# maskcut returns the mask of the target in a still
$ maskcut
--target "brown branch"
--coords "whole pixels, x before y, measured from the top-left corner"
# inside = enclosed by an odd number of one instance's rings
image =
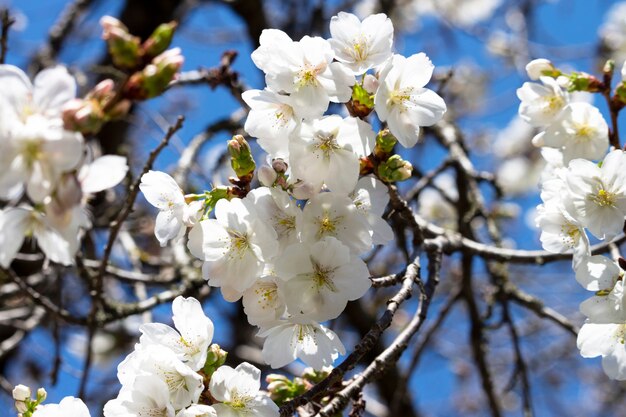
[[[417,309],[412,319],[406,327],[382,353],[359,374],[355,376],[349,384],[338,393],[334,397],[328,404],[321,409],[317,416],[322,417],[329,417],[334,416],[346,407],[351,398],[356,398],[366,384],[382,374],[389,365],[395,363],[408,346],[411,339],[419,330],[424,322],[435,290],[438,284],[441,261],[441,251],[429,252],[429,277],[425,286],[417,274],[416,281],[420,289],[420,297]]]
[[[64,43],[76,24],[76,22],[83,13],[90,7],[94,0],[75,0],[68,3],[55,23],[49,31],[47,42],[36,54],[29,68],[31,72],[36,73],[49,66],[54,65],[56,58],[61,50]]]
[[[0,12],[0,64],[4,64],[6,61],[6,57],[8,49],[8,33],[11,26],[15,23],[15,19],[11,17],[8,9],[1,9]]]
[[[326,378],[302,395],[297,397],[292,400],[287,402],[280,407],[280,416],[285,417],[292,415],[298,407],[311,402],[326,394],[329,387],[340,381],[347,372],[354,368],[361,359],[374,345],[381,336],[384,331],[390,326],[394,316],[401,304],[411,297],[413,285],[419,278],[420,272],[419,257],[416,257],[414,261],[407,267],[407,271],[404,277],[401,289],[390,299],[384,312],[370,330],[355,347],[353,351],[341,364],[334,368]]]

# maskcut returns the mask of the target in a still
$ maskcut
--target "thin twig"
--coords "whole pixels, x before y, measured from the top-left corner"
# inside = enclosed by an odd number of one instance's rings
[[[0,12],[0,64],[4,64],[6,61],[6,57],[8,49],[8,35],[10,27],[15,23],[15,19],[11,17],[8,9],[1,9]]]

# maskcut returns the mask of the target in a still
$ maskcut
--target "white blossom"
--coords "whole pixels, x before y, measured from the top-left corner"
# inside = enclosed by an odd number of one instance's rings
[[[137,378],[143,375],[162,380],[167,385],[169,401],[176,410],[184,408],[197,401],[203,389],[203,381],[202,376],[178,359],[176,353],[164,346],[158,345],[152,345],[146,346],[138,345],[135,351],[128,355],[118,367],[118,378],[123,386],[138,389]]]
[[[284,92],[289,94],[294,108],[298,117],[309,118],[319,117],[327,110],[329,101],[341,103],[346,102],[350,99],[352,92],[351,87],[356,81],[353,75],[340,63],[333,61],[335,55],[328,41],[318,37],[304,36],[300,41],[294,42],[284,32],[274,29],[267,29],[262,32],[260,39],[260,46],[252,54],[252,59],[257,67],[261,69],[266,75],[266,82],[269,88],[277,92]]]
[[[424,88],[431,78],[434,66],[428,57],[423,53],[418,53],[407,58],[400,55],[395,55],[389,60],[379,76],[380,84],[375,97],[375,110],[381,121],[386,121],[391,132],[404,147],[412,147],[417,143],[420,126],[431,126],[441,119],[446,110],[446,105],[442,98],[432,90]]]
[[[145,375],[141,375],[136,378],[132,387],[128,386],[123,386],[116,399],[111,400],[106,403],[104,407],[104,417],[175,417],[175,411],[169,400],[169,393],[167,384],[160,379],[152,376]]]
[[[603,239],[611,238],[622,230],[626,213],[626,169],[626,156],[622,150],[614,150],[605,157],[600,167],[592,162],[582,159],[575,159],[570,162],[566,179],[570,198],[575,211],[575,216],[585,228],[598,238]]]
[[[250,324],[260,326],[278,319],[282,316],[286,309],[286,306],[283,294],[279,287],[279,280],[276,276],[269,274],[265,274],[255,282],[253,286],[248,289],[243,293],[242,302],[246,315]]]
[[[538,127],[543,127],[549,125],[559,116],[561,112],[569,102],[569,96],[553,78],[542,76],[540,79],[541,83],[531,82],[526,82],[517,91],[517,96],[521,101],[519,109],[519,116],[532,125]]]
[[[64,234],[52,227],[45,214],[28,206],[22,206],[8,208],[0,212],[0,266],[8,267],[17,254],[26,237],[33,237],[43,252],[51,261],[65,265],[72,265],[75,252]]]
[[[87,407],[81,399],[72,397],[65,397],[57,404],[47,404],[38,406],[32,416],[33,417],[57,417],[61,416],[66,417],[91,417]]]
[[[202,404],[193,404],[187,408],[179,411],[176,415],[176,417],[217,417],[217,414],[214,408],[208,405]]]
[[[197,204],[187,204],[184,193],[173,178],[164,172],[156,171],[151,170],[141,177],[140,189],[149,203],[159,209],[154,229],[155,235],[163,248],[169,240],[173,240],[180,239],[184,234],[186,230],[186,226],[192,226],[196,218],[200,208]]]
[[[242,98],[251,109],[247,117],[244,128],[247,133],[252,136],[258,138],[257,142],[261,148],[274,157],[284,157],[288,155],[288,142],[290,134],[296,129],[301,119],[295,116],[295,112],[291,103],[293,99],[286,95],[278,94],[268,89],[263,90],[250,90],[246,91],[242,94]]]
[[[261,373],[259,369],[244,361],[234,369],[228,366],[221,366],[212,374],[209,386],[211,394],[219,403],[214,404],[213,407],[219,417],[245,417],[249,416],[262,417],[279,417],[279,411],[278,407],[267,395],[260,393],[260,381]]]
[[[321,322],[333,319],[339,316],[344,309],[348,301],[355,300],[363,296],[371,286],[368,269],[364,261],[354,255],[350,254],[349,248],[333,237],[326,237],[312,245],[300,243],[287,247],[283,254],[277,258],[275,267],[277,276],[284,280],[284,295],[288,310],[291,314],[300,314]]]
[[[385,244],[394,238],[393,231],[390,226],[382,217],[389,200],[388,190],[386,185],[371,175],[360,178],[354,190],[350,195],[357,209],[367,220],[372,232],[372,243],[376,245],[379,244]]]
[[[372,248],[372,233],[366,218],[362,216],[351,199],[344,195],[332,192],[325,192],[317,195],[309,200],[303,211],[303,216],[300,228],[302,242],[315,242],[327,236],[333,236],[350,248],[353,253],[360,254]]]
[[[392,55],[393,33],[393,25],[390,19],[384,14],[377,14],[371,15],[361,21],[353,14],[342,12],[331,18],[330,31],[332,37],[329,41],[335,52],[335,58],[353,71],[355,75],[359,75],[385,62]]]
[[[538,138],[533,139],[533,143],[540,141],[539,145],[561,149],[565,163],[576,158],[581,158],[593,160],[601,159],[606,153],[609,145],[608,134],[608,126],[599,110],[590,104],[582,102],[572,103],[565,107],[556,121],[549,125],[544,133]]]
[[[54,67],[40,72],[35,79],[34,86],[19,68],[9,65],[0,65],[0,121],[3,125],[0,129],[0,164],[5,168],[0,174],[0,198],[7,199],[20,196],[25,185],[28,197],[35,202],[42,202],[50,195],[62,173],[70,170],[76,167],[83,155],[83,139],[80,134],[64,130],[60,114],[62,105],[75,97],[76,87],[73,77],[62,67]]]
[[[300,358],[306,364],[318,370],[325,366],[332,365],[339,355],[345,354],[345,349],[338,337],[333,331],[312,320],[302,316],[292,316],[286,319],[276,322],[261,329],[258,335],[266,338],[263,347],[262,353],[264,361],[274,368],[280,368]]]
[[[186,298],[179,296],[174,299],[172,305],[173,319],[176,330],[162,323],[144,323],[140,328],[142,335],[139,342],[143,346],[158,345],[165,346],[177,355],[178,359],[184,362],[195,372],[204,366],[207,355],[207,350],[212,341],[214,330],[213,322],[204,314],[200,302],[192,297]]]
[[[266,225],[255,212],[251,212],[249,206],[243,203],[241,199],[235,198],[229,201],[225,199],[219,200],[215,207],[215,219],[203,220],[191,229],[189,236],[188,247],[193,255],[205,261],[203,265],[203,274],[211,286],[222,287],[230,287],[240,293],[251,287],[263,271],[264,263],[272,260],[278,252],[279,247],[276,233],[270,225]]]
[[[318,189],[324,184],[333,191],[347,194],[353,190],[357,182],[359,174],[359,158],[368,155],[374,147],[375,134],[369,124],[357,118],[349,117],[343,119],[337,115],[331,115],[316,120],[303,122],[299,130],[293,137],[289,146],[291,171],[296,178],[301,179],[311,184]]]

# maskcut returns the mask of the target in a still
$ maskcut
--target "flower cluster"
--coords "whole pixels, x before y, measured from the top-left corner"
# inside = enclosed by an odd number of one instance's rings
[[[175,329],[160,323],[146,323],[139,327],[142,335],[134,350],[118,367],[118,378],[122,386],[117,398],[106,402],[103,413],[105,417],[150,416],[177,417],[215,417],[219,416],[242,417],[253,415],[260,417],[279,417],[278,408],[268,395],[260,391],[260,370],[245,361],[234,368],[224,365],[227,354],[217,345],[211,344],[214,330],[213,323],[204,313],[198,300],[179,296],[173,302],[172,306]],[[72,417],[90,417],[89,411],[81,399],[66,397],[58,404],[42,404],[47,395],[43,388],[38,389],[36,400],[31,399],[31,389],[23,385],[19,385],[12,391],[19,417],[57,417],[62,415]]]
[[[74,99],[76,88],[75,80],[64,68],[59,66],[44,70],[38,74],[32,83],[19,68],[9,65],[0,65],[0,165],[6,168],[0,173],[0,199],[9,200],[13,203],[0,212],[0,264],[6,268],[15,257],[26,237],[32,237],[47,257],[52,261],[66,265],[73,264],[73,258],[79,247],[80,230],[91,226],[85,207],[89,195],[113,187],[123,179],[128,168],[124,157],[106,156],[91,161],[86,157],[87,149],[82,135],[65,126],[63,118],[63,108]]]
[[[352,14],[341,13],[330,20],[330,40],[306,36],[296,42],[280,30],[265,30],[261,36],[259,48],[252,53],[252,60],[266,75],[267,89],[245,91],[243,98],[250,107],[245,129],[268,154],[272,165],[259,168],[258,177],[263,186],[249,190],[255,167],[247,141],[237,135],[228,144],[232,167],[238,177],[230,179],[234,187],[186,195],[171,177],[161,172],[148,172],[142,179],[141,188],[148,201],[159,209],[154,232],[162,245],[173,239],[181,238],[189,226],[188,249],[203,262],[203,274],[211,286],[219,287],[225,299],[235,301],[241,298],[250,323],[260,327],[259,336],[264,337],[263,359],[273,367],[281,367],[299,358],[316,370],[329,365],[345,350],[337,335],[321,323],[338,317],[349,301],[362,297],[371,286],[368,268],[360,256],[378,244],[384,244],[393,238],[392,230],[382,217],[389,199],[386,185],[368,173],[373,173],[390,182],[410,177],[410,165],[392,153],[396,140],[406,147],[417,143],[420,127],[436,123],[447,109],[443,101],[435,92],[424,87],[431,77],[434,67],[424,53],[407,57],[392,54],[393,26],[384,14],[373,15],[361,21]],[[376,134],[366,119],[373,111],[390,127]],[[330,103],[345,103],[352,116],[326,114]]]
[[[573,251],[573,265],[577,281],[588,290],[596,292],[594,296],[581,304],[581,312],[588,318],[578,335],[578,346],[583,357],[602,356],[605,371],[612,379],[626,379],[626,349],[624,342],[626,323],[622,285],[623,272],[618,264],[603,256],[591,256],[588,233],[600,240],[609,240],[623,230],[626,213],[626,153],[620,149],[609,149],[609,128],[599,110],[591,104],[571,101],[566,90],[596,92],[608,88],[592,76],[582,73],[564,74],[546,60],[535,60],[527,65],[528,76],[540,83],[526,83],[517,92],[522,102],[519,111],[520,116],[533,125],[543,129],[532,141],[537,146],[543,146],[542,155],[547,163],[542,175],[541,196],[543,203],[538,208],[537,225],[541,230],[541,241],[545,250],[557,253]]]
[[[262,417],[278,417],[278,407],[265,395],[260,392],[260,370],[245,362],[234,368],[223,365],[227,355],[216,344],[211,344],[214,330],[213,323],[204,313],[201,304],[195,299],[178,296],[172,304],[174,328],[160,323],[148,323],[139,327],[142,335],[134,350],[118,367],[118,378],[122,386],[117,398],[110,401],[104,407],[104,417],[118,417],[134,415],[154,415],[169,417],[203,417],[256,415]]]

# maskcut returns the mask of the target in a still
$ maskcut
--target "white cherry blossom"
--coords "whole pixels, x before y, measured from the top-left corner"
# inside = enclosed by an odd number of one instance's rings
[[[187,204],[184,193],[173,178],[169,175],[163,172],[152,170],[142,176],[139,187],[148,202],[152,205],[159,209],[154,229],[155,235],[163,248],[169,240],[174,240],[179,239],[185,234],[186,226],[192,226],[201,207],[196,201],[195,204]]]
[[[380,84],[375,97],[375,110],[381,121],[386,121],[391,132],[404,147],[413,147],[418,141],[420,126],[431,126],[440,120],[446,111],[446,105],[442,98],[432,90],[424,88],[431,78],[434,66],[424,52],[407,57],[395,55],[389,60],[379,76]]]
[[[245,417],[249,416],[262,417],[279,417],[279,411],[278,407],[267,395],[260,393],[260,381],[261,373],[259,369],[244,361],[234,369],[228,366],[221,366],[212,375],[209,386],[211,394],[219,403],[212,405],[219,417]]]
[[[268,89],[263,90],[247,90],[242,94],[242,98],[250,108],[244,127],[245,131],[250,135],[257,138],[257,142],[262,149],[274,157],[284,157],[288,156],[288,143],[290,134],[296,129],[301,119],[295,116],[295,112],[291,103],[293,99],[286,95],[278,94]]]
[[[8,208],[0,212],[0,265],[6,268],[10,265],[21,247],[26,237],[33,237],[43,252],[51,261],[65,265],[72,265],[74,261],[75,247],[70,244],[67,237],[52,226],[45,214],[28,206],[21,206]]]
[[[393,25],[390,19],[384,14],[376,14],[368,16],[361,22],[357,16],[349,13],[341,12],[331,18],[330,31],[332,37],[329,41],[335,52],[335,58],[353,71],[355,75],[359,75],[385,62],[392,55],[393,33]]]
[[[9,65],[0,65],[0,120],[3,125],[0,129],[0,162],[5,168],[0,174],[0,198],[7,199],[19,196],[25,186],[28,197],[35,202],[42,202],[50,195],[62,173],[76,167],[83,155],[83,139],[80,134],[64,130],[60,115],[62,105],[75,97],[76,89],[75,81],[65,68],[58,66],[39,72],[32,85],[27,76],[19,68]]]
[[[135,351],[128,355],[118,367],[118,378],[122,385],[136,389],[137,378],[143,375],[162,380],[167,385],[169,401],[176,410],[184,408],[197,401],[203,389],[203,380],[201,376],[177,358],[176,353],[164,346],[158,345],[152,345],[146,346],[138,345]]]
[[[135,380],[132,386],[123,386],[116,399],[111,400],[106,403],[104,407],[104,417],[175,417],[175,411],[169,400],[169,393],[167,384],[160,379],[152,376],[144,375],[139,375]]]
[[[334,54],[329,42],[321,38],[305,36],[299,41],[295,42],[283,32],[275,29],[267,29],[262,32],[260,39],[260,46],[252,54],[252,59],[257,67],[261,69],[266,75],[266,82],[269,88],[277,92],[284,92],[289,94],[294,108],[298,117],[309,118],[320,117],[328,108],[329,101],[340,103],[346,102],[350,99],[352,92],[351,86],[356,82],[354,75],[347,70],[341,63],[333,62]]]
[[[283,294],[279,287],[280,283],[277,277],[270,274],[266,274],[257,280],[254,285],[244,292],[242,298],[242,303],[247,317],[250,324],[260,326],[278,319],[282,316],[286,309],[286,306]]]
[[[333,236],[350,248],[353,253],[360,254],[371,249],[372,243],[372,233],[366,218],[360,213],[351,199],[344,195],[332,192],[322,192],[309,200],[303,211],[303,217],[300,228],[302,242],[313,243],[327,236]]]
[[[545,132],[533,139],[533,143],[537,143],[542,146],[546,146],[561,149],[565,163],[576,158],[595,160],[601,159],[606,153],[609,146],[608,133],[608,126],[599,110],[590,104],[582,102],[572,103],[565,107],[556,121],[547,127]]]
[[[357,118],[349,117],[343,119],[337,115],[331,115],[316,120],[303,122],[299,130],[295,132],[289,145],[291,170],[294,176],[311,184],[318,189],[324,184],[333,191],[347,194],[353,190],[357,182],[359,174],[359,158],[368,155],[374,147],[375,134],[369,124]]]
[[[263,347],[262,353],[264,361],[274,368],[280,368],[300,358],[308,366],[318,370],[325,366],[330,366],[341,355],[345,354],[345,349],[338,337],[333,331],[312,320],[302,316],[292,316],[286,319],[276,322],[261,329],[258,335],[266,338]]]
[[[272,260],[278,252],[279,246],[276,233],[270,225],[266,225],[256,213],[250,211],[249,207],[244,204],[241,199],[235,198],[229,201],[225,199],[219,200],[215,207],[215,219],[203,220],[191,229],[189,236],[188,247],[193,255],[205,261],[203,267],[203,274],[211,286],[222,287],[230,287],[240,294],[247,289],[251,287],[263,271],[264,263]]]
[[[614,150],[605,157],[600,167],[592,162],[582,159],[575,159],[570,162],[566,179],[572,204],[576,212],[575,216],[580,222],[585,227],[597,238],[606,239],[613,237],[622,230],[626,213],[626,169],[626,154],[620,150]]]
[[[364,261],[354,255],[350,254],[349,248],[333,237],[327,237],[311,245],[302,243],[289,246],[277,260],[275,266],[277,275],[284,280],[284,295],[288,310],[293,314],[297,313],[321,322],[333,319],[339,316],[344,309],[348,301],[355,300],[363,296],[371,286],[368,269]]]
[[[65,397],[57,404],[47,404],[38,406],[32,416],[33,417],[57,417],[61,416],[68,417],[90,417],[90,413],[87,407],[81,399],[72,397]]]
[[[542,76],[540,79],[541,83],[531,82],[524,83],[522,87],[517,90],[517,96],[521,101],[519,109],[519,115],[530,124],[537,127],[543,127],[548,125],[554,121],[569,102],[569,97],[568,93],[564,91],[554,78]]]
[[[200,302],[192,297],[186,298],[179,296],[174,299],[172,305],[173,319],[176,330],[167,325],[160,323],[144,323],[140,328],[142,335],[139,342],[143,346],[159,345],[167,347],[177,355],[178,359],[184,362],[195,371],[201,369],[205,364],[208,348],[212,341],[214,330],[214,326],[212,322],[204,313]]]
[[[382,217],[389,200],[388,190],[386,185],[371,175],[359,179],[354,190],[350,195],[356,207],[359,211],[367,220],[372,232],[372,243],[376,245],[379,244],[385,244],[395,238],[391,227]]]
[[[292,243],[296,243],[299,237],[296,225],[301,222],[302,210],[297,206],[296,201],[291,198],[287,192],[279,188],[259,187],[249,192],[243,200],[244,204],[248,205],[250,211],[254,211],[264,223],[271,226],[276,232],[278,239],[279,245],[281,249]]]

